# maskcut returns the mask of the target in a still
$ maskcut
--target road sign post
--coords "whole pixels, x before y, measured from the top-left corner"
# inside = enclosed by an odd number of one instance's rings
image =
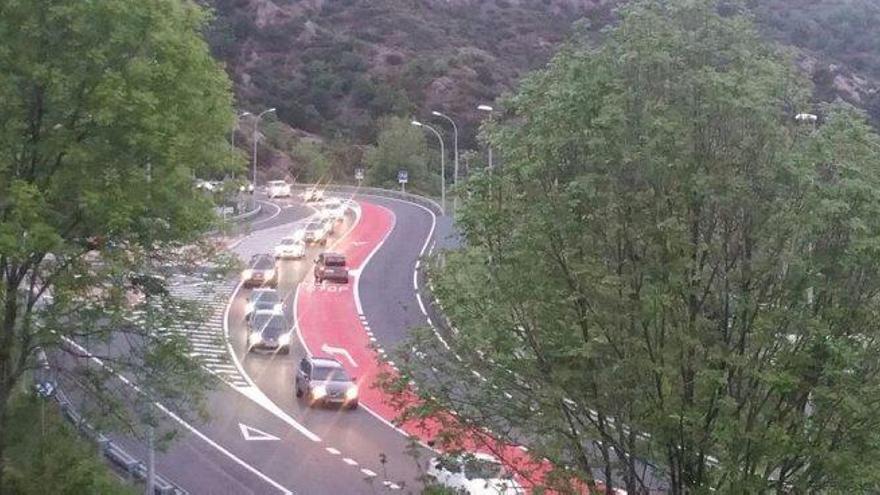
[[[361,186],[364,179],[364,169],[362,168],[356,168],[355,171],[355,178],[357,182],[359,187]]]
[[[408,171],[406,170],[399,170],[398,173],[398,182],[400,183],[402,192],[405,192],[406,183],[408,182]]]

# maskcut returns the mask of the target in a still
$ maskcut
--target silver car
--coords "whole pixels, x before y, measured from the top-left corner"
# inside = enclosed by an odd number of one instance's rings
[[[329,404],[333,404],[353,409],[358,407],[358,388],[354,378],[350,377],[340,362],[331,358],[307,357],[302,359],[296,373],[295,384],[295,395],[300,398],[305,397],[311,406]]]

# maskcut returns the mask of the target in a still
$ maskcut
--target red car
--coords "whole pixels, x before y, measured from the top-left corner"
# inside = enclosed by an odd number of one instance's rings
[[[346,265],[346,260],[343,255],[335,253],[321,253],[315,261],[314,275],[316,283],[321,283],[325,280],[329,280],[342,283],[348,283],[348,269]]]

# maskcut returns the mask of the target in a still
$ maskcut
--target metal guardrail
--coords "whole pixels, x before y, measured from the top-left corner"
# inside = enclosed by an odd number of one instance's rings
[[[92,425],[85,421],[82,417],[73,407],[72,403],[61,390],[57,389],[53,397],[58,403],[63,414],[77,429],[82,435],[96,443],[100,448],[104,456],[113,464],[126,473],[140,480],[147,480],[147,469],[145,464],[131,455],[127,451],[100,432]],[[187,491],[156,473],[154,483],[155,495],[190,495]]]
[[[400,191],[372,187],[343,185],[320,185],[316,185],[326,191],[348,194],[361,194],[392,198],[412,202],[424,206],[433,212],[438,215],[443,215],[443,210],[440,204],[434,200],[427,197]],[[301,190],[305,190],[315,186],[315,184],[311,184],[297,183],[292,186],[293,189]]]

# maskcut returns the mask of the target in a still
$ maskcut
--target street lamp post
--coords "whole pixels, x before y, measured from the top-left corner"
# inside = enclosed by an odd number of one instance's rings
[[[488,166],[490,170],[493,169],[492,153],[492,149],[491,144],[488,144]],[[491,114],[495,110],[491,106],[483,104],[478,106],[477,109]]]
[[[260,120],[266,113],[276,112],[274,107],[266,110],[257,115],[254,122],[253,133],[253,171],[252,169],[253,177],[253,197],[254,203],[256,202],[257,184],[257,154],[258,132],[258,128]]]
[[[234,150],[235,145],[234,140],[235,136],[235,132],[238,127],[239,122],[241,118],[251,115],[247,110],[236,117],[235,123],[231,131],[230,138],[231,148]]]
[[[453,201],[453,218],[456,212],[458,199],[457,178],[459,174],[459,158],[458,135],[458,129],[454,120],[448,116],[438,111],[432,111],[432,115],[445,119],[452,125],[454,133],[454,167],[453,186],[455,194]]]
[[[441,158],[441,213],[445,215],[446,197],[445,165],[445,147],[441,134],[433,127],[415,120],[412,121],[412,125],[425,128],[431,131],[437,138],[440,144]]]

